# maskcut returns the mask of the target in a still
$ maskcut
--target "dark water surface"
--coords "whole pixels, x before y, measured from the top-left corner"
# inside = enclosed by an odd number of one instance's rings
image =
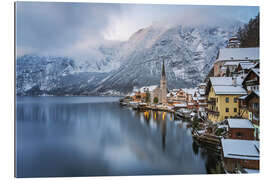
[[[187,127],[187,122],[179,121],[174,121],[173,114],[158,112],[137,112],[131,109],[119,106],[118,102],[118,98],[112,97],[17,97],[16,143],[16,177],[77,176],[121,175],[177,174],[194,174],[217,173],[217,156],[203,148],[197,146],[193,140],[191,134],[191,129]]]

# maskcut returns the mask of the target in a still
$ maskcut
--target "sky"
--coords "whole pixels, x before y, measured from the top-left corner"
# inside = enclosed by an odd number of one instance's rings
[[[222,22],[225,24],[231,20],[239,21],[246,23],[253,17],[257,15],[259,11],[259,7],[255,6],[202,6],[180,5],[169,5],[125,4],[93,3],[72,3],[40,2],[16,2],[16,48],[17,56],[28,54],[68,56],[86,56],[92,53],[95,48],[101,44],[111,43],[121,41],[126,41],[135,32],[139,29],[158,24],[169,26],[176,24],[188,25],[191,24],[205,24],[216,25]]]

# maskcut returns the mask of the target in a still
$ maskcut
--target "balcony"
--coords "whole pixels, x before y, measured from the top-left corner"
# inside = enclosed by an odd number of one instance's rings
[[[212,105],[216,105],[216,99],[214,98],[210,98],[207,102],[207,103]]]
[[[220,112],[218,111],[212,110],[208,108],[204,109],[209,113],[215,115],[215,116],[219,116],[220,114]]]

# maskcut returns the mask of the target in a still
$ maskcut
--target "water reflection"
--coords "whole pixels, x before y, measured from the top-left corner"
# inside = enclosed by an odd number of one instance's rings
[[[174,121],[173,114],[169,113],[151,111],[139,112],[119,106],[117,98],[81,97],[39,97],[35,98],[18,98],[17,106],[16,137],[16,141],[17,177],[24,177],[65,176],[120,175],[167,174],[201,174],[211,172],[207,169],[217,162],[207,152],[201,151],[201,148],[194,150],[192,137],[186,123],[181,121]]]

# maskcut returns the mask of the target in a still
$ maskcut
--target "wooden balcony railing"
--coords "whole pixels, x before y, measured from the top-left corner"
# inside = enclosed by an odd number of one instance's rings
[[[212,110],[208,108],[204,109],[209,113],[215,115],[215,116],[219,116],[220,112],[218,111]]]

